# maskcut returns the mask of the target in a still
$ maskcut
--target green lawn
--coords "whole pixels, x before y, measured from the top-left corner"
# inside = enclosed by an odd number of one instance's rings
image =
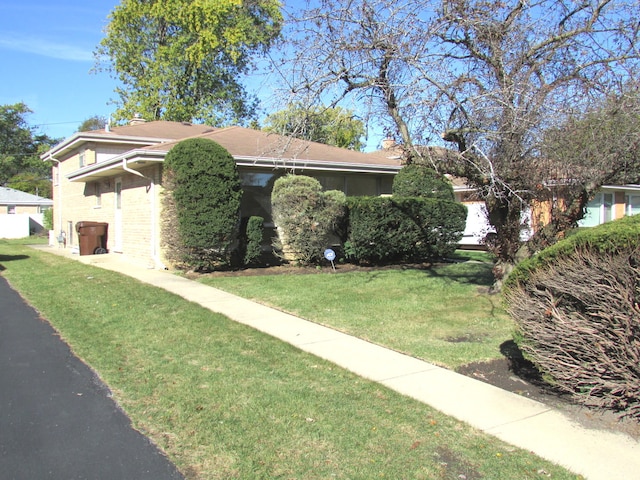
[[[502,308],[500,296],[487,295],[486,291],[492,280],[492,264],[486,254],[471,252],[473,260],[425,270],[407,269],[343,273],[332,273],[331,269],[325,269],[325,273],[301,276],[289,275],[231,277],[208,277],[201,279],[203,283],[255,300],[370,341],[452,369],[469,362],[487,360],[500,357],[499,345],[512,338],[513,324]]]
[[[56,328],[76,353],[97,371],[137,427],[154,440],[188,478],[209,479],[376,479],[536,479],[542,470],[557,479],[578,478],[562,468],[499,441],[426,406],[359,377],[297,349],[159,289],[138,282],[119,274],[43,252],[0,241],[0,272]]]

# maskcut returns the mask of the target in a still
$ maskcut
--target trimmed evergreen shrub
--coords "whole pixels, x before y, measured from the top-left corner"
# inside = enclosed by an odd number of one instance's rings
[[[173,177],[173,189],[172,193],[177,215],[180,238],[186,252],[185,262],[192,268],[200,270],[208,270],[230,263],[233,249],[237,246],[240,219],[239,215],[242,192],[240,179],[234,159],[222,146],[208,139],[197,138],[183,141],[177,144],[166,156],[165,165]]]
[[[252,216],[247,220],[245,232],[245,248],[243,261],[245,265],[251,265],[259,263],[262,252],[262,244],[264,233],[264,221],[263,217],[257,216]]]
[[[620,411],[622,415],[640,417],[640,216],[626,218],[586,230],[582,230],[518,265],[506,281],[504,291],[507,308],[517,325],[516,340],[520,348],[539,369],[546,379],[561,391],[569,393],[584,404]]]
[[[170,169],[164,167],[163,171],[162,182],[164,188],[161,197],[162,210],[161,223],[161,237],[160,239],[162,252],[165,260],[171,267],[179,269],[188,269],[189,267],[185,263],[187,256],[187,250],[181,238],[177,210],[173,194],[175,186],[174,175]]]
[[[345,213],[345,196],[341,191],[324,192],[318,180],[310,177],[298,175],[287,175],[276,180],[272,192],[272,215],[278,230],[278,239],[274,246],[275,250],[286,260],[299,262],[303,264],[317,263],[322,260],[324,250],[335,242],[336,232],[341,227]]]
[[[455,201],[453,188],[450,181],[432,169],[425,165],[417,164],[410,164],[402,167],[393,180],[392,192],[394,197],[411,197],[434,198],[449,201]]]
[[[375,264],[399,261],[424,261],[447,256],[454,252],[464,232],[466,219],[466,207],[460,203],[429,198],[352,197],[347,198],[349,220],[348,242],[346,248],[351,260],[357,263],[370,263]]]

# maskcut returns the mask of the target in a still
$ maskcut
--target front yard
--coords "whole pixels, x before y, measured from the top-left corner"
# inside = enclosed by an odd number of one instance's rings
[[[73,351],[96,370],[137,427],[161,447],[187,478],[211,479],[250,478],[437,479],[540,478],[542,472],[557,479],[578,478],[562,468],[490,437],[434,410],[283,343],[166,292],[115,273],[53,255],[0,241],[0,272],[57,329]],[[313,299],[291,299],[290,307],[322,311],[325,319],[339,316],[333,308],[343,300],[342,291],[364,291],[367,284],[376,285],[379,291],[394,292],[387,297],[407,296],[405,311],[378,301],[375,309],[364,303],[354,303],[353,313],[363,312],[353,324],[366,331],[365,322],[389,322],[371,335],[400,336],[404,313],[431,296],[445,299],[445,303],[463,302],[466,291],[473,304],[484,305],[487,301],[472,294],[478,286],[462,272],[443,275],[427,288],[417,280],[428,272],[396,272],[397,276],[346,277],[331,287],[316,285]],[[421,345],[431,336],[438,338],[424,352],[439,352],[439,362],[453,365],[466,357],[481,358],[510,331],[495,304],[471,322],[473,335],[482,341],[457,343],[446,338],[465,334],[468,330],[453,319],[443,322],[450,325],[429,329],[424,311],[407,323],[412,345]],[[445,345],[488,343],[473,353],[444,354]],[[311,280],[292,279],[294,286],[281,284],[275,290],[296,287]],[[375,320],[365,312],[386,309],[386,315]],[[341,328],[353,328],[343,318]],[[447,296],[461,287],[456,297]],[[445,315],[440,313],[429,318],[439,319]],[[323,288],[340,292],[316,291]]]
[[[411,268],[363,269],[341,273],[346,267],[337,266],[335,274],[330,267],[325,267],[321,273],[301,276],[297,275],[240,276],[206,275],[199,278],[203,283],[277,308],[370,341],[451,369],[468,363],[501,358],[500,345],[512,338],[513,323],[501,307],[501,297],[485,293],[493,280],[491,271],[492,263],[487,254],[476,252],[459,252],[459,262],[430,268]]]

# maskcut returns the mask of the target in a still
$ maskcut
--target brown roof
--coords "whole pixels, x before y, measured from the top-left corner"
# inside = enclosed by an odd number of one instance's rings
[[[234,126],[225,128],[216,129],[199,135],[199,138],[206,138],[214,141],[222,146],[235,157],[254,158],[262,159],[267,158],[335,162],[342,163],[395,166],[401,165],[400,158],[390,157],[385,152],[377,152],[373,154],[368,154],[327,145],[241,127]],[[169,151],[178,141],[148,146],[146,150]]]
[[[214,130],[211,126],[199,124],[194,124],[186,122],[158,121],[148,122],[140,121],[139,123],[110,127],[109,130],[104,129],[91,132],[92,133],[108,136],[116,136],[139,137],[177,140],[199,135]]]

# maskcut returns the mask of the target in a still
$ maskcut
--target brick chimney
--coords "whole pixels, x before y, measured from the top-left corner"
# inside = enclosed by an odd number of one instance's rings
[[[388,137],[383,140],[382,141],[382,146],[383,150],[387,150],[391,149],[397,145],[395,139],[393,138]]]

